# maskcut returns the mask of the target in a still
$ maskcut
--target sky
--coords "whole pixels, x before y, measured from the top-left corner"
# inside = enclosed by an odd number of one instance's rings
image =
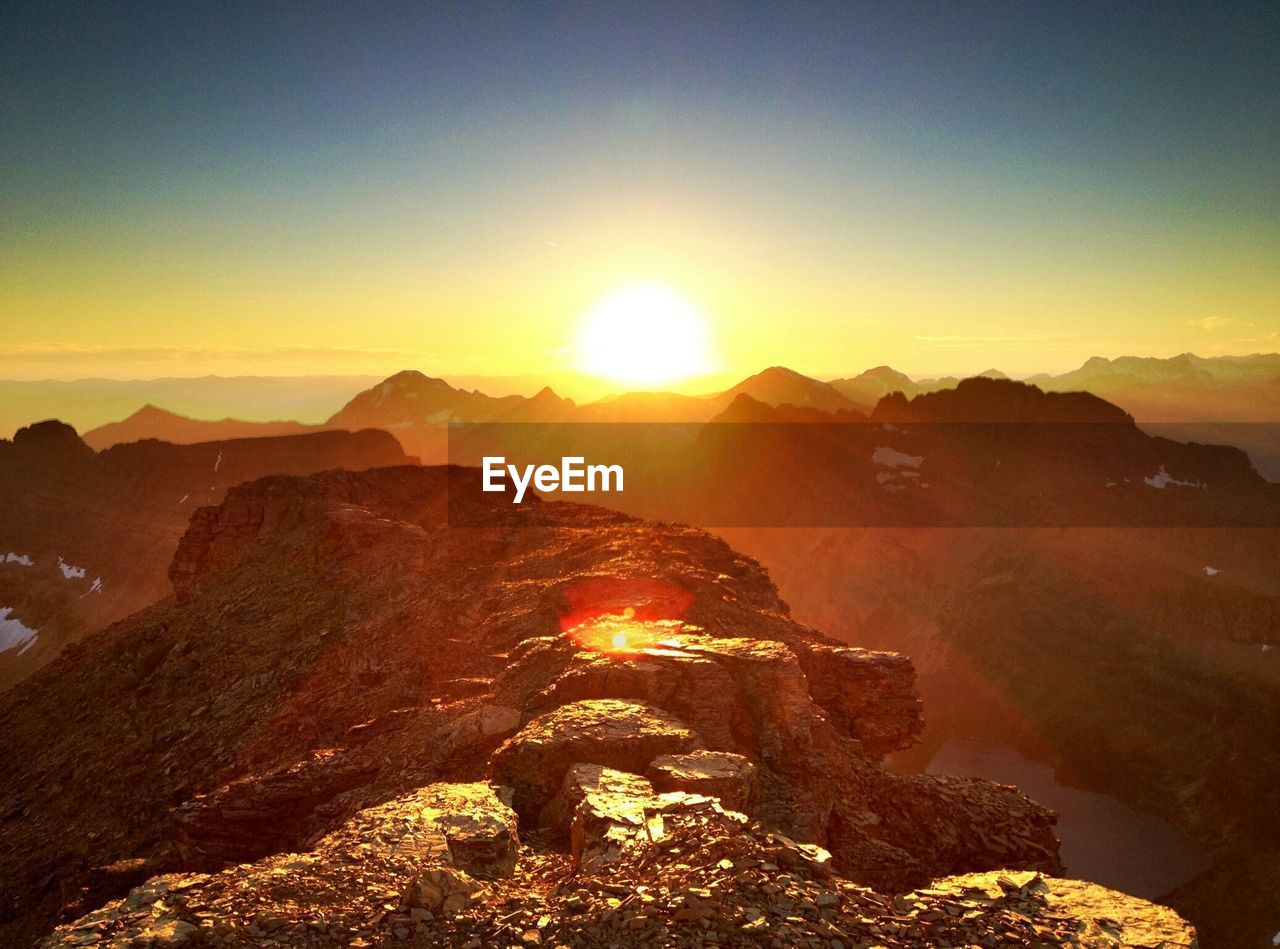
[[[915,375],[1000,368],[1013,374],[1072,369],[1090,356],[1248,353],[1280,350],[1280,3],[599,4],[393,3],[31,4],[8,0],[0,16],[0,378],[393,372],[408,366],[439,374],[509,375],[579,369],[583,320],[601,300],[636,282],[667,288],[703,316],[707,373],[738,377],[776,363],[828,378],[886,363]]]

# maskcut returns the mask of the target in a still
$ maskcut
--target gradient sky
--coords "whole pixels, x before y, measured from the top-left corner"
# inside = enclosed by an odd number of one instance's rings
[[[0,375],[8,378],[391,371],[408,366],[442,374],[543,372],[572,364],[575,328],[591,303],[622,282],[650,279],[679,289],[709,313],[718,369],[736,376],[779,362],[819,376],[849,375],[882,362],[916,374],[998,367],[1015,373],[1072,368],[1093,354],[1237,353],[1280,350],[1280,4],[1078,3],[667,5],[424,3],[29,4],[8,0],[0,12]]]

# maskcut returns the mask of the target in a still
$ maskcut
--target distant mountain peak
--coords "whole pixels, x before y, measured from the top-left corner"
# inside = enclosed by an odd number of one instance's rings
[[[384,380],[383,385],[388,385],[398,388],[406,388],[419,389],[424,387],[454,389],[447,381],[442,378],[429,376],[418,370],[408,369],[396,373]]]
[[[163,408],[152,403],[147,403],[127,417],[126,421],[146,421],[162,419],[167,420],[186,420],[187,417]]]
[[[720,395],[722,402],[727,405],[737,396],[744,393],[761,402],[771,405],[789,404],[799,406],[818,408],[824,411],[833,412],[855,408],[854,404],[837,389],[829,383],[815,379],[783,366],[772,366],[749,377]]]
[[[1034,385],[1013,380],[977,376],[962,380],[953,388],[919,394],[909,400],[899,392],[882,398],[870,417],[876,421],[964,422],[1083,422],[1133,424],[1133,419],[1123,409],[1087,392],[1045,392]]]
[[[910,381],[910,377],[888,365],[880,365],[867,370],[859,374],[856,378],[867,379],[890,378],[890,379]]]
[[[781,365],[767,367],[767,368],[756,374],[757,377],[782,376],[792,378],[797,378],[808,379],[811,377],[805,376],[797,371]]]
[[[17,430],[12,441],[14,448],[31,455],[91,458],[95,453],[81,438],[73,427],[57,419],[50,419],[34,423]]]

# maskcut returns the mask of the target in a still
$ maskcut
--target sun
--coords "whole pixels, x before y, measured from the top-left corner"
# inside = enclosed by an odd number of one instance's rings
[[[678,291],[660,284],[644,281],[619,286],[602,298],[584,315],[579,332],[577,351],[579,369],[585,373],[628,385],[651,386],[667,384],[707,373],[709,369],[706,315],[689,299]]]

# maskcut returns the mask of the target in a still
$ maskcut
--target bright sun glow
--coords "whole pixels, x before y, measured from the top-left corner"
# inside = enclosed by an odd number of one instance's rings
[[[686,297],[671,288],[650,282],[637,282],[617,288],[600,300],[583,318],[577,349],[580,369],[586,373],[629,385],[652,386],[673,382],[709,372],[706,318],[702,311]]]

